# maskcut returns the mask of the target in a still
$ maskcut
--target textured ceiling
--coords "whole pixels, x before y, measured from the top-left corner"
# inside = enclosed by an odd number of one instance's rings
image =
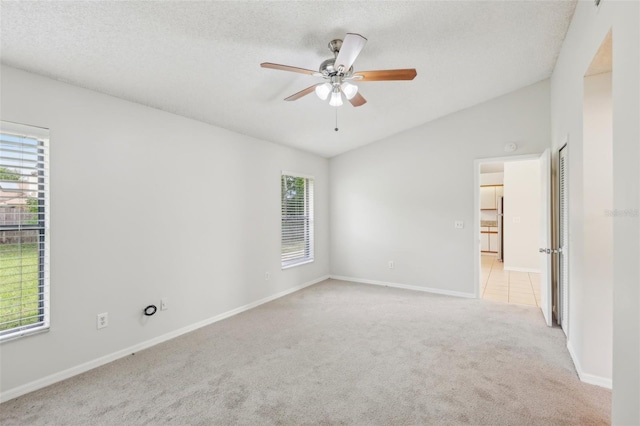
[[[549,77],[551,73],[577,2],[573,1],[374,2],[163,2],[107,1],[75,2],[1,2],[1,57],[2,63],[260,138],[330,157]],[[346,32],[361,33],[369,41],[353,66],[356,71],[416,67],[416,80],[395,82],[360,82],[359,86],[368,103],[357,109],[348,104],[338,108],[339,132],[334,131],[335,109],[312,94],[292,103],[282,99],[320,80],[311,76],[261,68],[259,64],[266,61],[313,69],[332,56],[326,46],[332,38],[342,38]]]

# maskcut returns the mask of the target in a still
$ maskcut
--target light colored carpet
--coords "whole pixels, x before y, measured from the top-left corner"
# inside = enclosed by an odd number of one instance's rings
[[[75,377],[0,405],[1,425],[78,424],[86,425],[193,424],[207,425],[332,424],[379,425],[394,424],[588,425],[610,423],[610,391],[579,382],[567,351],[562,330],[545,326],[539,309],[330,280]]]

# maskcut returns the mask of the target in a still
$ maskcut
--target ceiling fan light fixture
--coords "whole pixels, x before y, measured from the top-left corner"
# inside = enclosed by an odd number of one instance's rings
[[[315,87],[315,91],[317,95],[320,99],[325,100],[327,99],[332,90],[332,85],[329,83],[322,83],[324,84],[319,84]]]
[[[339,90],[333,90],[331,94],[331,97],[329,103],[331,106],[338,107],[342,105],[343,105],[342,95],[341,94]]]
[[[344,81],[341,85],[341,87],[342,91],[347,99],[350,100],[357,94],[358,90],[358,86],[355,85],[346,81]]]

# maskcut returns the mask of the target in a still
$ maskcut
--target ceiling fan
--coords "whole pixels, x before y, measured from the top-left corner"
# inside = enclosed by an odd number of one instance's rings
[[[366,38],[361,35],[353,33],[347,33],[344,40],[336,39],[331,41],[328,45],[329,50],[334,54],[334,58],[328,59],[322,62],[318,71],[267,62],[261,64],[261,67],[306,74],[323,78],[325,82],[313,85],[284,99],[286,101],[294,101],[314,91],[320,99],[324,100],[328,99],[331,106],[337,107],[343,104],[343,95],[355,108],[368,102],[358,91],[358,86],[352,83],[358,81],[379,81],[402,80],[413,80],[417,74],[415,69],[378,70],[354,72],[352,65],[367,42]]]

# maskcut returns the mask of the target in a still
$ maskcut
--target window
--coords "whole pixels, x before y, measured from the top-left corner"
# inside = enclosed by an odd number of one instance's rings
[[[48,131],[44,129],[0,121],[0,340],[7,340],[24,335],[45,330],[49,328],[49,258],[49,245],[48,152]]]
[[[306,177],[283,172],[281,179],[281,209],[282,213],[281,236],[281,261],[283,269],[293,266],[314,261],[314,246],[313,241],[314,235],[313,190],[314,181],[312,177]]]

